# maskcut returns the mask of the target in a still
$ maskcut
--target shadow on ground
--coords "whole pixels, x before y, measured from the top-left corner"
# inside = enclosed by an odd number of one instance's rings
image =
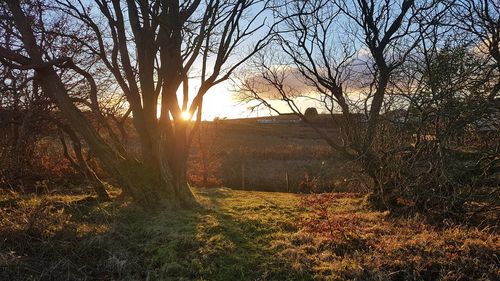
[[[151,266],[154,270],[157,278],[161,280],[313,280],[312,276],[307,268],[294,264],[279,254],[280,248],[275,246],[275,242],[281,239],[288,239],[292,233],[296,231],[289,218],[283,219],[278,207],[258,197],[252,201],[245,200],[244,205],[228,193],[233,191],[222,189],[199,191],[198,196],[204,208],[195,214],[189,222],[185,221],[184,225],[189,225],[190,231],[168,231],[170,237],[160,245],[153,257]],[[169,214],[165,220],[173,221],[177,219]]]
[[[14,198],[3,198],[0,234],[0,280],[312,280],[308,268],[291,263],[277,253],[281,249],[272,243],[280,239],[287,239],[290,233],[296,231],[289,218],[285,219],[276,216],[282,214],[271,203],[258,199],[243,205],[224,189],[199,191],[198,196],[203,208],[191,211],[172,211],[153,214],[145,212],[127,202],[101,203],[86,201],[77,196],[29,196]]]

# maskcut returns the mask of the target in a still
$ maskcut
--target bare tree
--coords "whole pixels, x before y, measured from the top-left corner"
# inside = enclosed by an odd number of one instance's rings
[[[22,69],[33,69],[40,78],[40,85],[44,92],[53,99],[69,123],[85,141],[94,154],[101,160],[107,172],[119,181],[124,190],[145,206],[155,206],[159,202],[168,207],[191,206],[196,202],[186,182],[186,163],[188,151],[195,130],[201,120],[203,97],[211,87],[228,79],[232,72],[266,44],[267,33],[251,42],[247,39],[265,27],[262,12],[266,6],[266,1],[239,0],[231,1],[143,1],[95,0],[93,6],[87,7],[84,1],[56,1],[55,6],[39,14],[38,28],[34,28],[34,18],[29,15],[30,6],[15,0],[8,0],[2,19],[13,23],[15,30],[10,30],[18,40],[15,45],[0,46],[0,56],[4,62]],[[84,69],[73,58],[52,56],[43,42],[44,37],[38,30],[54,31],[45,22],[61,13],[70,26],[83,25],[94,40],[86,40],[77,32],[51,32],[52,36],[69,39],[81,45],[82,52],[90,55],[106,67],[129,104],[134,126],[138,134],[141,151],[140,157],[128,153],[113,129],[103,115],[98,98],[99,90],[91,67]],[[70,90],[63,79],[63,71],[82,79],[88,88],[88,106],[104,129],[101,133],[96,130],[70,95]],[[189,85],[193,78],[199,78],[198,89],[194,94]],[[182,118],[184,112],[188,112],[190,116],[197,115],[196,122],[190,122]],[[234,56],[236,48],[249,50],[239,56]],[[178,100],[178,89],[182,89],[182,99]]]
[[[484,53],[491,59],[490,68],[491,73],[488,75],[494,85],[491,90],[489,97],[491,102],[495,99],[500,91],[500,4],[497,0],[460,0],[454,5],[453,14],[455,21],[455,25],[468,34],[474,37],[477,51]]]
[[[365,170],[375,182],[374,197],[384,197],[384,192],[391,186],[380,179],[380,156],[374,147],[379,133],[379,121],[387,96],[387,91],[394,71],[399,67],[422,39],[425,29],[439,22],[448,8],[449,4],[432,1],[377,1],[373,0],[337,1],[295,1],[289,5],[278,5],[274,12],[276,17],[281,20],[276,29],[278,36],[276,47],[280,48],[285,55],[285,59],[275,55],[271,58],[263,56],[254,66],[258,70],[260,78],[248,78],[241,85],[240,92],[259,101],[264,105],[271,106],[262,95],[263,84],[270,86],[289,107],[295,113],[305,122],[311,123],[304,116],[295,100],[298,94],[296,88],[289,85],[290,75],[302,80],[310,89],[313,94],[306,95],[314,99],[330,112],[333,121],[337,123],[341,130],[341,137],[329,135],[328,132],[311,124],[324,140],[333,148],[352,159],[360,160]],[[275,65],[286,65],[288,69],[282,68]],[[337,113],[342,113],[341,118],[337,118]]]
[[[61,128],[63,124],[60,119],[60,115],[55,112],[55,104],[41,91],[39,78],[33,70],[21,68],[6,61],[0,64],[0,79],[1,83],[0,90],[0,127],[2,131],[2,150],[0,158],[2,163],[1,172],[3,180],[12,186],[16,186],[24,180],[36,179],[38,175],[34,169],[39,168],[36,161],[40,161],[40,152],[36,150],[37,143],[41,138],[53,136],[57,127]],[[14,26],[11,21],[2,21],[0,24],[6,35],[0,39],[3,45],[15,45],[19,42],[12,32]],[[73,148],[81,165],[73,167],[83,172],[83,168],[88,166],[82,155],[82,148],[79,138],[73,132]],[[100,198],[105,199],[109,198],[102,184],[95,174],[90,169],[83,175],[93,175],[91,182]],[[37,16],[43,7],[39,2],[31,8],[30,14]],[[69,53],[74,50],[75,45],[68,45],[59,51],[51,48],[50,52],[60,52]],[[49,38],[45,35],[44,43],[49,45],[53,38]],[[65,149],[66,154],[70,155],[70,149]]]
[[[221,163],[221,153],[222,149],[219,125],[220,121],[216,119],[211,122],[203,122],[201,123],[194,141],[194,150],[190,155],[189,175],[190,183],[204,187],[211,187],[220,186],[221,182],[219,178],[219,170]]]

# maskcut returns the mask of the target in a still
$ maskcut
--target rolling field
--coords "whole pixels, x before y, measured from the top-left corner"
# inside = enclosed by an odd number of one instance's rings
[[[342,158],[325,143],[308,125],[301,123],[281,123],[297,117],[289,116],[276,117],[223,120],[215,122],[207,122],[203,124],[202,137],[212,141],[206,145],[214,156],[213,160],[219,163],[212,171],[221,181],[223,186],[241,189],[244,181],[245,188],[249,190],[295,192],[310,193],[314,187],[317,191],[350,191],[361,192],[365,191],[363,185],[359,183],[360,175],[355,173],[358,169],[354,163]],[[195,141],[191,151],[191,163],[198,161],[199,147]],[[330,135],[334,136],[340,134],[335,128],[324,128]],[[195,172],[200,169],[198,165],[192,165],[190,170]],[[274,120],[278,123],[259,123],[266,120]],[[359,181],[354,181],[355,176]]]

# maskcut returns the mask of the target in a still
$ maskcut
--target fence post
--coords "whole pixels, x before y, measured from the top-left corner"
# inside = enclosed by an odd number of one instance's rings
[[[290,192],[289,177],[288,171],[286,169],[285,172],[285,177],[287,192]]]
[[[243,190],[245,190],[246,189],[245,184],[245,165],[243,162],[241,165],[241,185]]]

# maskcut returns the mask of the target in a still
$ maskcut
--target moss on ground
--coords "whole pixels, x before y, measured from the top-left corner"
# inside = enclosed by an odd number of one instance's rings
[[[427,224],[418,218],[404,219],[391,218],[389,214],[371,211],[364,207],[363,198],[355,194],[342,194],[334,196],[301,196],[292,194],[239,191],[222,189],[196,189],[196,195],[203,208],[190,211],[147,213],[128,202],[98,203],[78,194],[34,196],[4,193],[0,195],[0,280],[498,280],[500,276],[499,266],[500,250],[499,235],[491,231],[465,228],[457,226],[438,229]]]

